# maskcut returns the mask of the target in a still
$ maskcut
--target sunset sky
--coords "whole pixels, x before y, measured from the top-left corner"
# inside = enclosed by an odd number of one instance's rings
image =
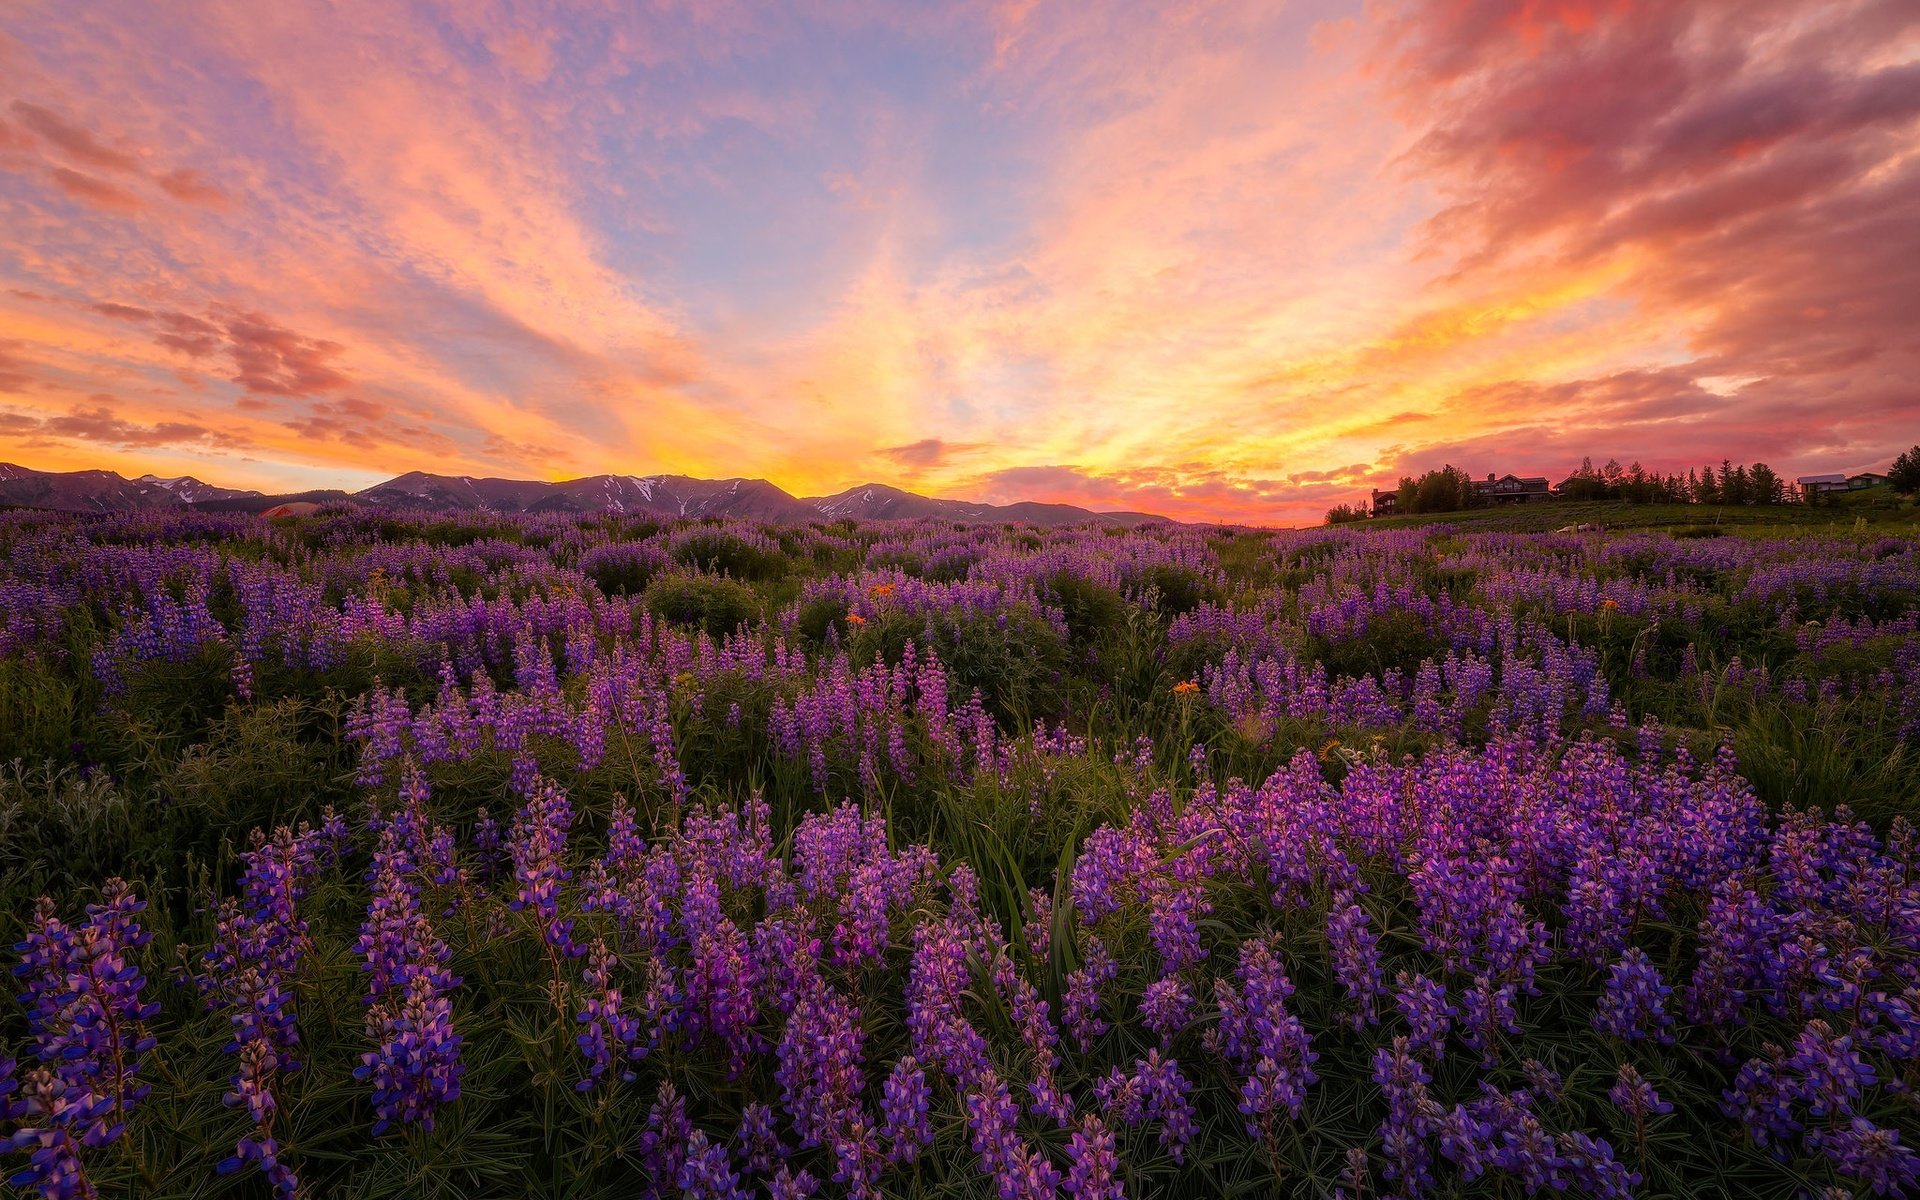
[[[1666,469],[1763,459],[1785,474],[1879,468],[1920,437],[1920,7],[1911,0],[1687,3],[1590,0],[1226,3],[558,3],[0,0],[0,459],[47,470],[99,465],[271,489],[364,485],[407,469],[554,479],[601,472],[763,476],[801,496],[874,480],[968,500],[1046,499],[1194,517],[1293,524],[1427,466],[1563,475],[1585,454]]]

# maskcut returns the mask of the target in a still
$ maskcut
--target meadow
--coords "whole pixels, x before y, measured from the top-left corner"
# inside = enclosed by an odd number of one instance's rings
[[[1064,1196],[1851,1196],[1920,1195],[1920,848],[1920,543],[1911,513],[1550,506],[1310,531],[833,522],[800,526],[331,509],[306,517],[0,512],[0,915],[18,1000],[0,1001],[0,1175],[18,1195],[101,1197]]]

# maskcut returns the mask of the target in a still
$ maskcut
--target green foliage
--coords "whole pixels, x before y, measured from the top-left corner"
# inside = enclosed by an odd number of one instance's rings
[[[1440,469],[1427,472],[1417,477],[1402,478],[1398,487],[1396,504],[1399,512],[1413,514],[1456,512],[1473,506],[1476,496],[1472,480],[1466,472],[1449,464]]]
[[[653,562],[639,555],[623,556],[608,555],[598,559],[586,568],[585,573],[601,591],[609,595],[636,596],[642,594],[657,573]]]
[[[656,579],[645,588],[643,601],[647,609],[657,616],[672,623],[701,629],[716,638],[731,633],[755,617],[760,609],[759,599],[750,588],[731,579],[701,575],[674,574]]]
[[[1910,496],[1920,492],[1920,444],[1905,451],[1895,459],[1888,472],[1888,484],[1897,492]]]
[[[924,614],[897,612],[884,614],[853,630],[847,642],[857,661],[883,660],[898,664],[909,642],[938,654],[945,665],[957,704],[977,689],[988,711],[1003,721],[1018,725],[1039,718],[1055,718],[1064,714],[1068,695],[1066,675],[1070,664],[1067,640],[1042,616],[1024,604],[997,612],[950,611]]]
[[[1191,612],[1201,605],[1219,599],[1214,584],[1199,572],[1190,568],[1166,563],[1152,563],[1135,573],[1130,590],[1143,602],[1150,602],[1150,607],[1169,614],[1178,615]]]
[[[780,578],[790,570],[789,560],[776,550],[761,547],[746,539],[717,528],[692,532],[677,539],[670,552],[674,560],[697,571],[727,575],[737,580],[759,581]]]
[[[1061,570],[1050,576],[1045,585],[1048,600],[1062,610],[1073,642],[1078,646],[1085,646],[1119,624],[1124,614],[1124,600],[1117,591],[1071,570]]]

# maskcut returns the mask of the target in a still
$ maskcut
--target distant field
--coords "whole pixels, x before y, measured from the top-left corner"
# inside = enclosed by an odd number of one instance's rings
[[[1901,500],[1884,489],[1846,495],[1837,505],[1721,506],[1558,501],[1487,508],[1444,514],[1384,517],[1357,524],[1365,528],[1412,528],[1444,523],[1469,531],[1543,532],[1578,524],[1594,524],[1609,530],[1658,529],[1684,536],[1709,536],[1720,531],[1763,536],[1771,533],[1844,532],[1863,519],[1871,526],[1920,528],[1920,506]]]

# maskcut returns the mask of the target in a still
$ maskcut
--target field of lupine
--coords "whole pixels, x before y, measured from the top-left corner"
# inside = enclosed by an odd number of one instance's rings
[[[1851,529],[1794,536],[1475,532],[1464,526],[1308,531],[646,523],[621,517],[401,515],[344,509],[301,518],[0,514],[0,821],[0,919],[18,1001],[0,1000],[0,1175],[21,1195],[98,1197],[943,1196],[1920,1196],[1920,852],[1909,820],[1920,792],[1920,540]]]

